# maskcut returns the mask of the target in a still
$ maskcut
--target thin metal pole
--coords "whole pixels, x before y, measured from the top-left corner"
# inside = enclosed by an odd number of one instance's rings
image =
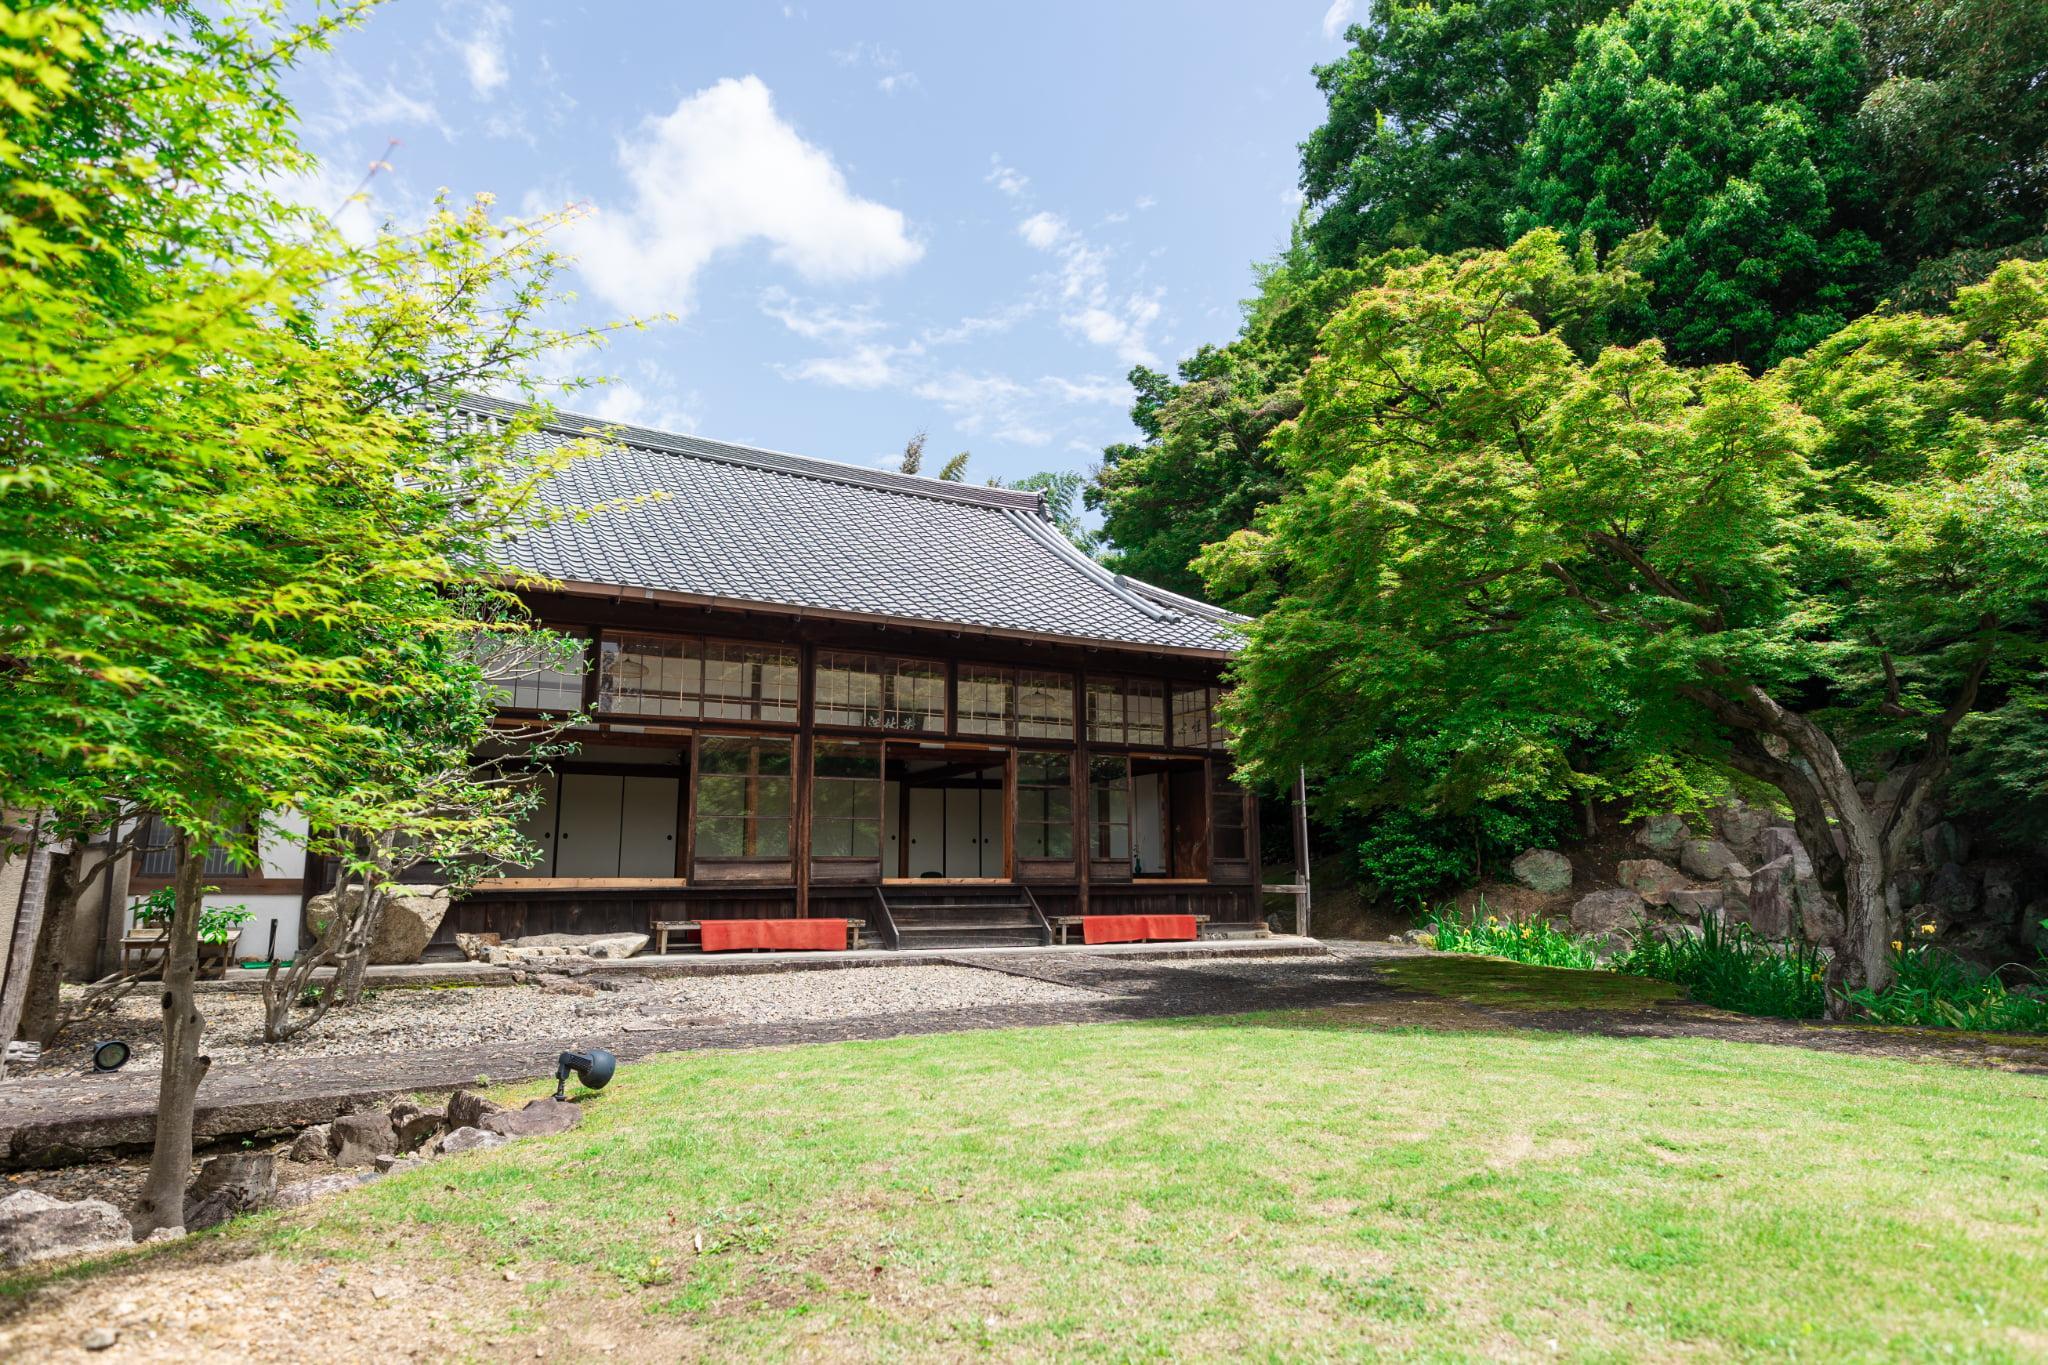
[[[1296,871],[1296,935],[1309,937],[1311,900],[1310,863],[1305,767],[1299,767],[1294,798],[1294,834]]]

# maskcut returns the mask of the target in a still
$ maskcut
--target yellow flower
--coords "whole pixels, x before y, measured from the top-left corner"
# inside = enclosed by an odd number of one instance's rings
[[[1900,951],[1903,947],[1902,941],[1894,940],[1891,944],[1892,949],[1895,951]]]
[[[1488,924],[1497,926],[1500,922],[1497,916],[1489,915],[1487,919]]]
[[[1921,932],[1931,935],[1935,933],[1937,928],[1935,923],[1924,923],[1920,926]]]

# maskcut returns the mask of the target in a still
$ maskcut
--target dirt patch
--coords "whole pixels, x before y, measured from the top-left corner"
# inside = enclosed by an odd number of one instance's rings
[[[210,1237],[137,1256],[116,1274],[50,1281],[0,1309],[0,1359],[51,1361],[300,1361],[317,1357],[422,1360],[492,1360],[511,1359],[649,1361],[701,1358],[710,1348],[700,1328],[688,1320],[649,1314],[627,1294],[594,1293],[587,1279],[569,1285],[550,1267],[481,1268],[477,1263],[401,1255],[394,1239],[390,1257],[349,1260],[254,1254]],[[110,1330],[118,1336],[112,1349],[88,1350],[87,1337]]]

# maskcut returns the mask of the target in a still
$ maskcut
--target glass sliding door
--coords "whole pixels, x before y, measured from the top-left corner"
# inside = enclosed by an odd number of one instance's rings
[[[1129,880],[1132,875],[1132,816],[1129,760],[1122,755],[1094,755],[1089,761],[1090,813],[1089,823],[1091,878],[1102,880]]]
[[[874,881],[881,875],[884,791],[881,744],[820,739],[815,743],[811,792],[811,857],[813,879],[824,881]]]
[[[781,737],[706,736],[699,738],[694,825],[695,875],[712,880],[777,880],[789,876],[794,802],[791,740]]]

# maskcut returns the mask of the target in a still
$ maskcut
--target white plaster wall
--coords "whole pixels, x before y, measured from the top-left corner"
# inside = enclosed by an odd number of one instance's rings
[[[1132,835],[1138,870],[1145,874],[1157,874],[1167,871],[1161,816],[1161,781],[1159,773],[1147,773],[1133,777],[1131,785],[1132,817]]]

